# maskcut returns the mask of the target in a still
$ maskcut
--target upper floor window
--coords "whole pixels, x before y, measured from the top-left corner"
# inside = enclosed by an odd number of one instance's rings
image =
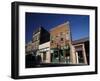
[[[53,40],[50,42],[53,43]]]
[[[69,40],[70,38],[70,36],[68,32],[66,35],[66,39]]]
[[[61,42],[62,41],[65,39],[61,38]]]

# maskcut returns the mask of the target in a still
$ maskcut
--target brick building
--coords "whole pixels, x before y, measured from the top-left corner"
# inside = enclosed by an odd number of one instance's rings
[[[73,63],[73,59],[71,53],[72,55],[72,48],[71,39],[72,41],[71,37],[71,33],[69,25],[69,22],[66,22],[66,23],[59,25],[55,27],[50,30],[50,41],[51,55],[51,62],[54,63]]]

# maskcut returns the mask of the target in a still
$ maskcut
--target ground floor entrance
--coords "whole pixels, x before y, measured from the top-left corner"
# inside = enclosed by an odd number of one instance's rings
[[[51,62],[54,63],[69,64],[70,62],[70,50],[62,49],[58,49],[54,48],[56,49],[51,49]]]
[[[76,58],[77,65],[78,64],[87,64],[87,60],[86,53],[85,49],[84,44],[79,44],[74,46],[75,48],[76,54],[75,52]]]

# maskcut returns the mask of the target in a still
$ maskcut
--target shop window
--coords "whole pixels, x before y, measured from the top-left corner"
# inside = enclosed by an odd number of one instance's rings
[[[65,59],[66,57],[66,63],[70,63],[70,50],[66,50]]]
[[[67,52],[66,55],[66,57],[70,56],[70,52]]]
[[[56,58],[60,57],[58,55],[58,51],[55,51],[54,53],[54,57]]]
[[[63,50],[59,50],[60,56],[63,56]]]
[[[58,38],[58,36],[55,37]]]

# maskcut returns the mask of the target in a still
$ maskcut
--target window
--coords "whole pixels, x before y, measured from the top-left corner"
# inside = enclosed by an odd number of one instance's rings
[[[69,32],[66,33],[69,34]]]
[[[58,38],[58,36],[55,37]]]
[[[82,51],[78,51],[78,55],[79,63],[84,63],[84,59],[83,56]]]
[[[51,43],[53,43],[53,40],[51,40]]]
[[[83,52],[81,50],[76,52],[77,59],[77,63],[84,63],[84,61]]]
[[[63,32],[60,32],[60,35],[63,35]]]
[[[66,57],[66,63],[70,63],[70,51],[66,50],[65,59]]]
[[[61,38],[61,41],[63,41],[63,38]]]
[[[60,57],[61,56],[65,55],[63,54],[63,50],[59,50]]]
[[[66,39],[69,40],[70,38],[69,34],[66,34]]]
[[[58,58],[58,51],[54,51],[54,58]]]

